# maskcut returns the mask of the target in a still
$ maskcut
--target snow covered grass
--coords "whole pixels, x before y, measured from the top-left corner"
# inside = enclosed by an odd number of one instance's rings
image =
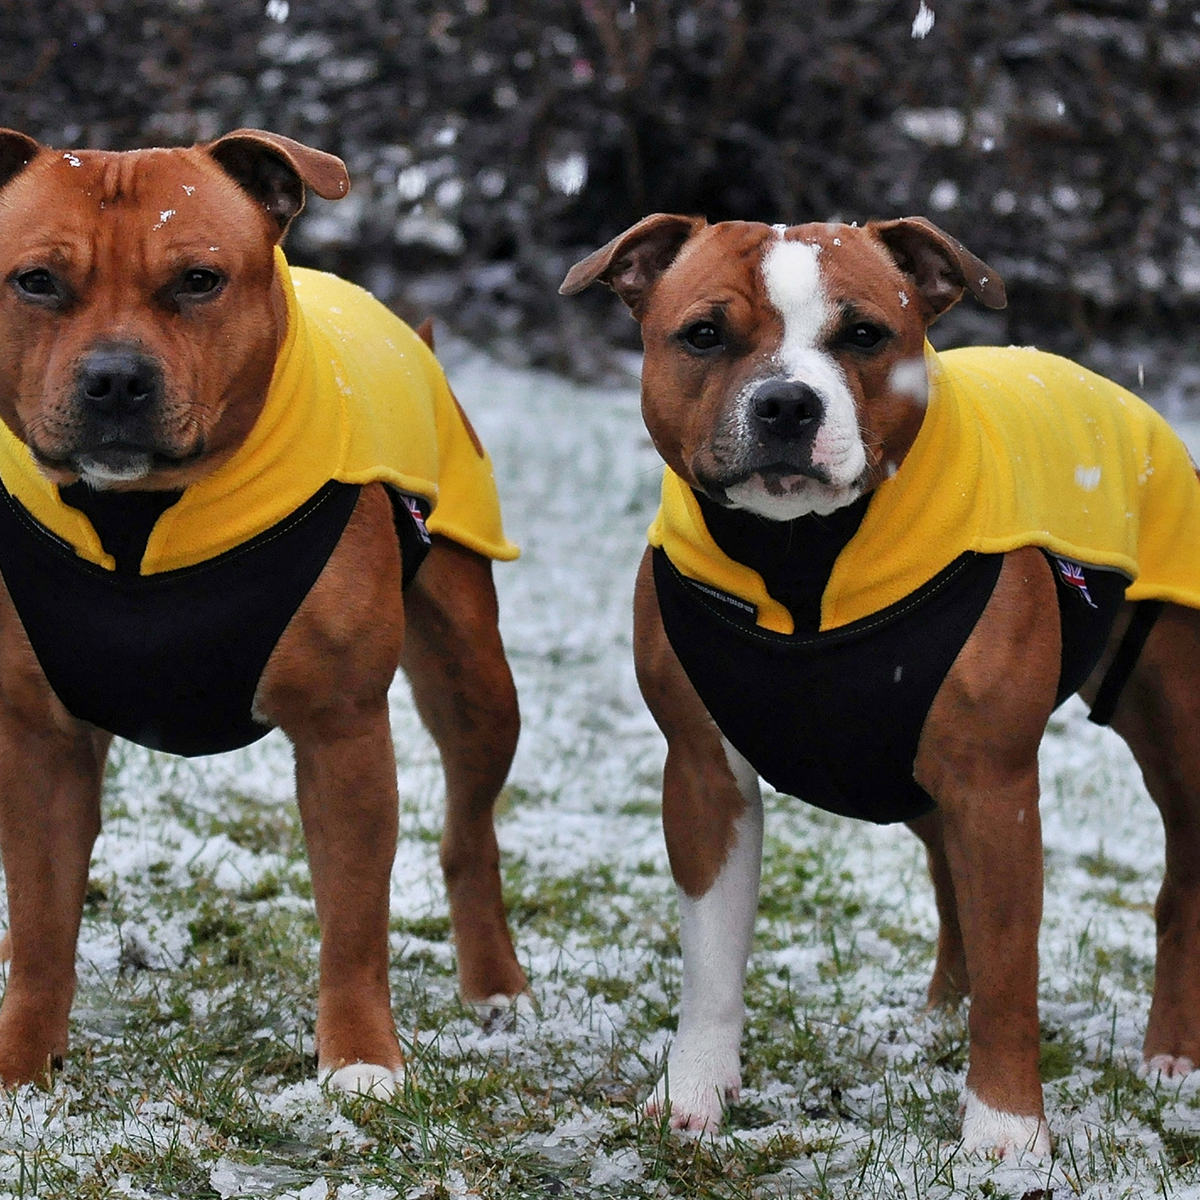
[[[317,934],[285,743],[276,734],[238,754],[185,763],[122,744],[114,752],[81,941],[72,1053],[51,1086],[0,1097],[0,1196],[290,1197],[294,1200],[558,1196],[1039,1197],[1200,1196],[1200,1084],[1146,1083],[1136,1073],[1152,975],[1152,903],[1162,865],[1160,825],[1123,746],[1069,705],[1055,720],[1043,752],[1048,897],[1042,945],[1043,1068],[1057,1158],[1047,1167],[969,1161],[955,1144],[966,1047],[964,1017],[922,1013],[935,936],[933,901],[916,841],[904,829],[879,829],[827,816],[785,797],[768,796],[763,897],[749,981],[743,1094],[717,1139],[683,1138],[638,1115],[671,1037],[679,986],[676,911],[657,814],[662,744],[638,697],[631,664],[629,607],[633,573],[657,495],[657,460],[642,431],[634,393],[578,388],[451,349],[450,374],[493,452],[510,530],[526,549],[521,563],[499,567],[505,635],[523,701],[524,734],[499,821],[512,926],[535,993],[536,1013],[479,1021],[456,1002],[446,906],[437,865],[441,785],[436,756],[398,682],[393,707],[403,812],[392,898],[394,1008],[412,1067],[394,1103],[329,1097],[315,1085],[312,1053]]]

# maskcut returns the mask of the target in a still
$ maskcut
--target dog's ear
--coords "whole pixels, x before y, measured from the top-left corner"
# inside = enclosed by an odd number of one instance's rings
[[[18,131],[5,128],[0,130],[0,188],[5,185],[22,170],[42,149],[41,145],[34,139]]]
[[[574,296],[596,281],[606,283],[629,306],[634,316],[640,320],[647,295],[658,278],[674,260],[685,242],[707,224],[703,218],[659,213],[645,218],[571,268],[559,289],[561,295]]]
[[[914,280],[918,292],[925,301],[934,319],[955,304],[967,289],[988,308],[997,309],[1005,307],[1007,302],[1004,284],[996,273],[955,239],[921,216],[870,223],[867,227],[884,245],[901,270]]]
[[[306,184],[323,199],[340,199],[349,192],[350,182],[346,166],[340,158],[314,149],[281,135],[254,129],[239,129],[203,147],[214,160],[248,192],[261,202],[283,232],[304,206]]]

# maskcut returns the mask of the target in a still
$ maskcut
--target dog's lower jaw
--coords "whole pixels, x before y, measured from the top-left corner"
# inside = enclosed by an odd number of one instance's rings
[[[869,466],[859,464],[860,455],[831,469],[822,467],[819,471],[798,470],[793,474],[782,473],[778,467],[766,472],[753,472],[721,488],[721,502],[727,506],[752,512],[769,520],[789,521],[811,514],[826,516],[858,500],[871,485],[871,474]]]
[[[781,494],[771,491],[757,475],[724,490],[729,506],[752,512],[769,520],[789,521],[811,514],[826,516],[856,501],[865,489],[856,482],[844,486],[829,485],[810,478],[795,477],[799,482],[791,489]]]
[[[125,461],[115,463],[87,455],[80,456],[76,461],[75,468],[81,480],[95,490],[105,490],[114,484],[135,482],[148,476],[154,466],[151,452],[138,452],[123,456]]]
[[[1028,1154],[1038,1157],[1049,1155],[1051,1149],[1049,1131],[1044,1119],[1035,1115],[1021,1115],[996,1110],[981,1099],[968,1086],[964,1094],[964,1109],[962,1127],[962,1147],[965,1152],[1004,1159]]]
[[[696,899],[679,890],[683,979],[679,1027],[664,1074],[646,1106],[647,1115],[656,1116],[669,1107],[672,1128],[712,1132],[720,1126],[725,1099],[736,1099],[740,1091],[740,1044],[744,1020],[743,987],[758,898],[762,849],[762,808],[758,778],[752,766],[723,738],[726,757],[746,806],[734,825],[734,838],[712,887]]]

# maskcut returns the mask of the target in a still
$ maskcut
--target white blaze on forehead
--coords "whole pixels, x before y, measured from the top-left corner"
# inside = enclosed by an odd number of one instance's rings
[[[813,348],[817,344],[821,331],[833,315],[825,291],[819,267],[820,247],[803,241],[789,241],[779,236],[763,257],[762,270],[769,300],[784,319],[784,338],[778,354],[786,367],[796,351]]]

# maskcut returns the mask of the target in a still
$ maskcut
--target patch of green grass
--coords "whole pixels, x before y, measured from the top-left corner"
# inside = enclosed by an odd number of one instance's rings
[[[636,982],[626,978],[616,978],[612,977],[604,978],[589,977],[584,980],[584,986],[589,995],[601,997],[610,1003],[622,1003],[636,995]]]
[[[621,816],[632,817],[660,818],[662,809],[661,800],[639,799],[626,800],[621,806],[619,810]]]
[[[605,910],[605,898],[624,893],[625,888],[619,885],[611,868],[602,862],[585,871],[578,871],[565,876],[542,875],[531,879],[517,863],[507,874],[505,894],[510,923],[515,932],[524,929],[544,935],[569,925],[576,929],[591,929],[598,932],[611,928],[613,913]],[[523,877],[514,885],[513,876]]]
[[[1072,1074],[1082,1057],[1081,1050],[1057,1030],[1043,1031],[1042,1039],[1039,1046],[1039,1074],[1044,1083],[1063,1078]]]
[[[1094,854],[1082,854],[1076,857],[1076,864],[1094,878],[1112,879],[1117,884],[1138,882],[1142,877],[1141,873],[1135,868],[1111,859],[1102,847]]]
[[[267,872],[255,883],[239,893],[239,899],[254,902],[268,901],[274,899],[283,894],[284,890],[284,883],[274,872]]]
[[[1148,993],[1153,983],[1154,965],[1152,960],[1125,946],[1107,947],[1096,945],[1092,951],[1096,968],[1108,978],[1116,980],[1131,991]]]
[[[389,929],[393,932],[401,933],[427,941],[440,942],[449,941],[451,933],[450,922],[448,915],[411,918],[393,918],[389,924]]]
[[[1176,1169],[1191,1168],[1200,1162],[1200,1132],[1160,1127],[1158,1131],[1171,1166]]]

